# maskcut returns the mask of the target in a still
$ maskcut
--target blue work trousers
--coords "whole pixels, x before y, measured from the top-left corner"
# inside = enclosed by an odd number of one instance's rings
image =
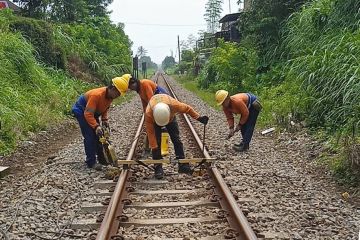
[[[99,138],[96,134],[94,129],[88,124],[84,116],[84,114],[80,114],[74,113],[74,114],[77,119],[80,126],[81,132],[84,139],[84,145],[86,156],[86,163],[88,167],[92,167],[96,162],[96,156],[98,156],[98,158],[99,162],[103,164],[104,154],[103,156],[102,146],[100,142],[99,143]]]
[[[248,119],[245,124],[241,127],[242,143],[245,145],[249,145],[250,141],[251,141],[256,123],[258,115],[259,115],[259,111],[257,110],[252,106],[251,106],[249,110],[249,115]]]
[[[174,117],[173,121],[172,121],[165,126],[169,134],[171,140],[174,146],[175,154],[177,159],[184,159],[185,157],[183,146],[183,144],[180,139],[179,128],[178,124],[175,117]],[[156,138],[159,148],[161,148],[161,127],[155,124],[154,125]]]

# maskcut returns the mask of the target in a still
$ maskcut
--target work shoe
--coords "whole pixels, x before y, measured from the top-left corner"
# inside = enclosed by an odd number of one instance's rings
[[[155,174],[154,174],[156,179],[162,179],[164,175],[164,171],[163,170],[162,165],[155,165]]]
[[[186,173],[184,174],[192,175],[193,171],[188,163],[182,163],[184,164],[179,164],[178,171],[178,173]]]
[[[243,152],[249,150],[249,144],[245,144],[241,143],[239,145],[235,145],[233,146],[233,150],[240,152]]]
[[[89,168],[91,168],[97,171],[101,171],[103,168],[103,166],[101,164],[97,163],[94,164],[94,165]]]

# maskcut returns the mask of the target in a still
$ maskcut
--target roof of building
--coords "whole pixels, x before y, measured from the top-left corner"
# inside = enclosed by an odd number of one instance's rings
[[[219,20],[219,23],[221,23],[235,21],[238,19],[241,13],[240,12],[238,13],[234,13],[225,15],[224,17]]]
[[[8,7],[9,8],[15,11],[20,11],[20,8],[12,2],[8,0],[0,0],[0,4],[2,2],[6,2],[6,4]]]

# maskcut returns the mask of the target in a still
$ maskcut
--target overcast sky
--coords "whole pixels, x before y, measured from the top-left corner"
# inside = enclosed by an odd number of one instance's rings
[[[112,12],[111,16],[111,20],[115,23],[121,22],[125,24],[125,32],[133,42],[132,49],[135,55],[138,47],[142,46],[148,51],[147,55],[151,57],[153,61],[159,64],[163,61],[165,57],[171,55],[171,49],[173,52],[173,56],[177,58],[177,35],[180,35],[180,40],[187,40],[189,33],[197,37],[199,30],[206,30],[206,23],[204,19],[205,5],[208,0],[118,0],[114,0],[109,8]],[[231,13],[238,12],[239,7],[236,0],[230,0],[231,8]],[[229,0],[224,0],[222,16],[229,14]]]

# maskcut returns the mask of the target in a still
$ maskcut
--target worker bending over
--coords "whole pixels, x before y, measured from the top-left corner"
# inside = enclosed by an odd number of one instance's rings
[[[108,120],[108,110],[113,100],[126,92],[130,75],[126,74],[121,77],[114,78],[109,86],[93,89],[80,96],[72,108],[72,112],[77,119],[80,126],[81,132],[84,139],[84,145],[86,156],[86,163],[89,168],[93,168],[97,170],[101,170],[102,166],[98,164],[107,165],[107,163],[103,154],[102,147],[99,141],[99,136],[103,134],[103,130],[102,127],[109,127]],[[99,164],[96,160],[96,155],[98,160]],[[100,116],[101,118],[101,127],[100,124]]]
[[[179,128],[175,116],[176,113],[184,113],[188,114],[193,118],[206,125],[209,118],[206,116],[201,116],[190,106],[184,103],[180,102],[166,94],[157,94],[151,98],[146,108],[145,115],[146,132],[148,136],[150,148],[152,149],[152,156],[154,160],[162,159],[160,147],[161,139],[161,127],[165,126],[169,134],[175,150],[176,158],[179,159],[185,159],[183,144],[180,139],[179,132]],[[191,174],[192,170],[187,162],[186,164],[179,164],[178,172],[181,173]],[[155,164],[155,178],[159,179],[163,178],[163,171],[162,164]]]
[[[153,81],[148,79],[144,79],[140,80],[134,77],[131,77],[129,83],[129,89],[136,91],[139,95],[141,99],[144,113],[148,104],[148,103],[153,95],[158,94],[168,94],[165,89],[159,86]]]
[[[240,93],[230,96],[229,95],[228,91],[222,90],[216,91],[215,98],[218,105],[222,105],[229,127],[229,133],[227,139],[229,139],[233,136],[236,131],[241,131],[242,139],[240,143],[234,145],[233,149],[240,152],[249,150],[249,145],[253,135],[254,130],[258,115],[262,107],[256,96],[250,93]],[[241,114],[240,120],[235,129],[234,127],[234,118],[233,114]]]

